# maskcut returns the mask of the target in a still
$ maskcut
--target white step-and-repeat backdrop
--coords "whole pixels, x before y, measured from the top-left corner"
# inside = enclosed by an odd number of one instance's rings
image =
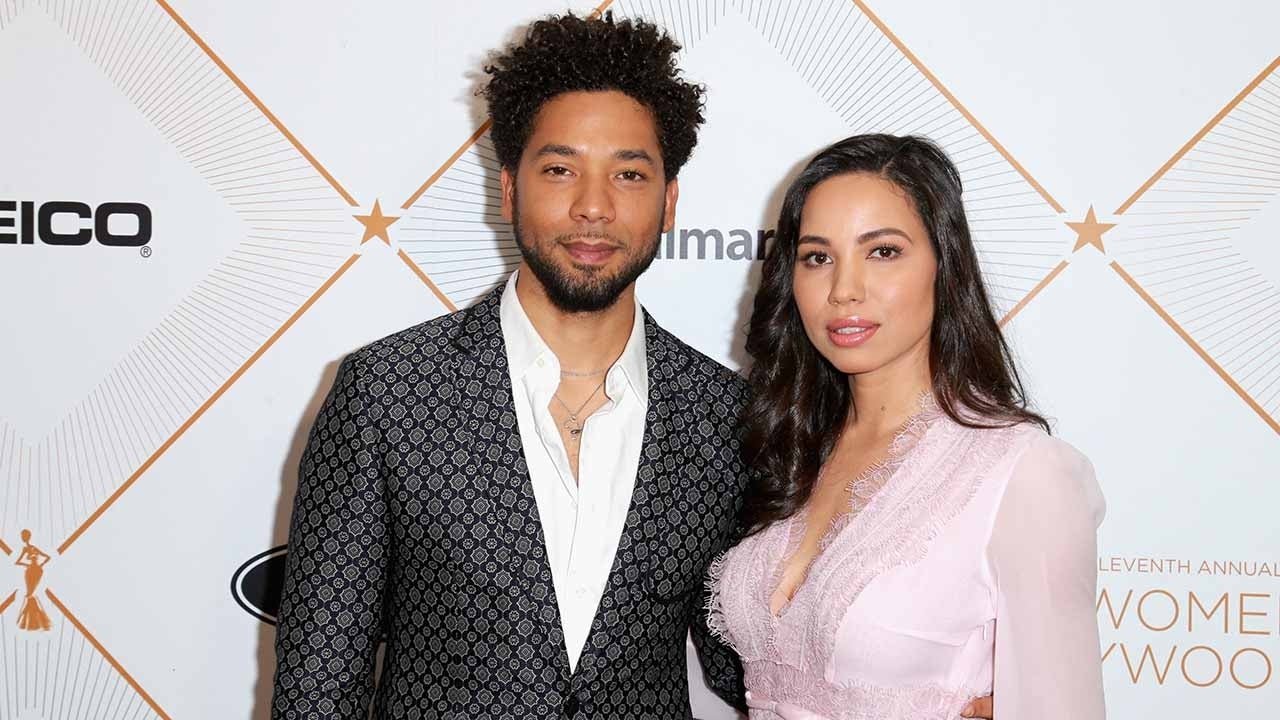
[[[474,90],[486,51],[511,39],[527,19],[567,8],[562,2],[195,2],[191,0],[0,0],[0,548],[10,568],[0,581],[0,718],[266,718],[272,668],[272,614],[299,451],[341,355],[377,337],[466,305],[509,273],[518,257],[497,212],[497,169]],[[682,41],[687,75],[709,86],[708,122],[683,180],[677,227],[641,284],[642,300],[668,328],[725,364],[742,366],[741,338],[761,249],[787,178],[821,145],[856,132],[922,133],[942,143],[959,165],[987,279],[1041,409],[1095,462],[1110,508],[1100,541],[1098,614],[1112,718],[1273,718],[1280,709],[1280,60],[1280,4],[1258,0],[976,0],[614,0],[614,13],[659,21]],[[702,717],[733,715],[699,685],[693,703]]]

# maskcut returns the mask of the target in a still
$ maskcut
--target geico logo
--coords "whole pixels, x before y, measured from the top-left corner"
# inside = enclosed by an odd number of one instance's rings
[[[37,239],[43,244],[54,246],[84,246],[95,240],[101,245],[115,247],[139,247],[149,244],[152,236],[152,215],[149,207],[141,203],[119,202],[105,202],[92,209],[87,203],[72,201],[49,201],[38,205],[31,201],[0,200],[0,244],[14,244],[33,245]]]

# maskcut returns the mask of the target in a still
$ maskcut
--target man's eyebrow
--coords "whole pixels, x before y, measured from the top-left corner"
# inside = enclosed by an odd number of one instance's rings
[[[578,155],[578,151],[569,146],[560,144],[546,144],[537,151],[536,156],[553,155],[567,157],[573,157]]]
[[[616,152],[614,155],[615,159],[626,161],[644,161],[654,165],[653,157],[646,151],[642,149],[624,149]]]

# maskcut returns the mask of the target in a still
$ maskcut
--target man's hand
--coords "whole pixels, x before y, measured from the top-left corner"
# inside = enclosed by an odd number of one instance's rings
[[[993,709],[993,701],[992,696],[986,696],[975,700],[965,707],[961,714],[962,717],[969,718],[984,718],[988,720],[993,720],[994,716]]]

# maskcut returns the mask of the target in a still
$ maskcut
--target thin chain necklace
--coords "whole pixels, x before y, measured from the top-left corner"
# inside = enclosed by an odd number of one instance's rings
[[[579,440],[583,429],[583,425],[578,419],[578,415],[603,387],[605,382],[601,381],[587,398],[578,408],[576,411],[571,409],[558,395],[558,393],[553,393],[553,396],[565,410],[568,414],[568,418],[562,426],[570,434],[570,439],[575,441]]]
[[[585,372],[565,370],[561,369],[560,374],[563,376],[579,378],[596,377],[601,375],[607,372],[609,368],[605,368],[598,370]]]

